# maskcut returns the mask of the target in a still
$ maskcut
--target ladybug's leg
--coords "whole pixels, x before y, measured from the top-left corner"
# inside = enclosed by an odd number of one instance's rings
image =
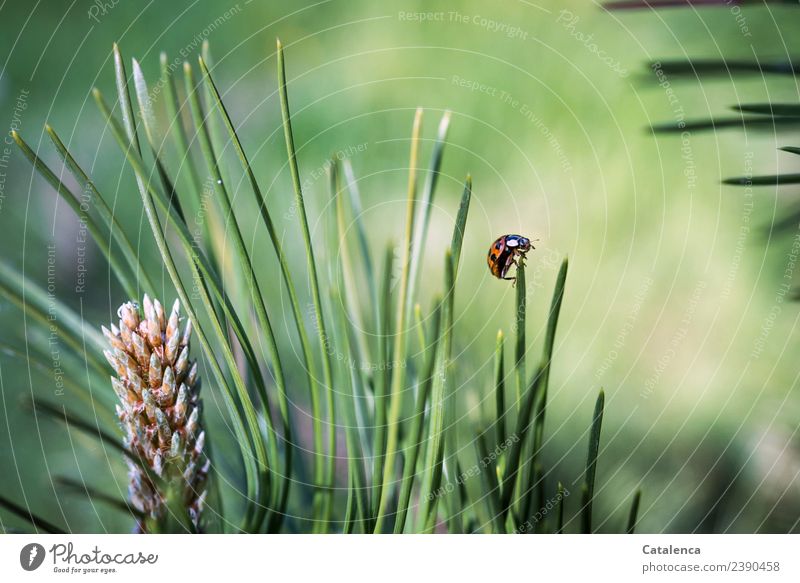
[[[515,257],[512,258],[510,262],[516,266],[518,270],[520,266],[524,266],[525,252],[518,251]],[[512,287],[516,287],[516,276],[512,277],[506,277],[503,279],[513,280]]]

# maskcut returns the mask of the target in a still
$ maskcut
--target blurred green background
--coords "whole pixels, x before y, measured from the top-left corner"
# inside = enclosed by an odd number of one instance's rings
[[[15,0],[0,3],[0,126],[17,128],[48,162],[56,160],[42,127],[49,122],[115,203],[115,209],[165,285],[165,300],[174,297],[144,221],[133,176],[91,101],[92,86],[113,95],[112,42],[140,61],[151,84],[158,80],[159,51],[195,62],[203,40],[210,41],[216,76],[288,246],[298,248],[298,270],[305,269],[285,158],[276,90],[275,37],[285,42],[296,139],[317,253],[336,259],[337,249],[326,248],[324,210],[329,196],[322,166],[334,151],[349,157],[358,176],[376,259],[388,240],[401,238],[410,129],[415,107],[425,108],[423,160],[427,159],[442,111],[451,109],[453,116],[428,244],[431,248],[422,281],[427,298],[440,288],[440,252],[448,244],[465,174],[473,175],[474,187],[456,303],[460,416],[477,419],[482,410],[491,415],[492,352],[498,328],[512,333],[514,293],[510,285],[492,278],[485,265],[485,249],[500,234],[518,232],[540,240],[529,261],[532,350],[539,354],[552,285],[561,256],[570,256],[570,273],[555,353],[545,455],[555,468],[549,477],[577,495],[592,407],[599,387],[607,390],[606,413],[598,478],[596,521],[601,531],[622,529],[633,489],[643,487],[640,532],[797,532],[800,507],[800,395],[797,388],[798,307],[779,294],[793,240],[769,237],[769,224],[791,200],[790,193],[767,188],[748,191],[719,185],[723,176],[791,170],[798,162],[774,150],[795,136],[735,131],[655,138],[645,129],[649,124],[725,114],[727,105],[739,102],[797,100],[798,86],[794,78],[670,81],[670,95],[646,69],[647,60],[687,57],[768,58],[797,52],[799,25],[793,8],[744,10],[749,37],[730,9],[607,14],[595,3],[510,0],[495,2],[329,0],[315,3],[262,1],[32,3]],[[54,374],[7,350],[0,356],[0,492],[77,531],[128,531],[132,521],[70,495],[53,482],[53,475],[80,477],[109,491],[125,487],[124,465],[91,440],[19,409],[20,397],[32,393],[56,400]],[[86,292],[75,293],[78,221],[13,147],[3,171],[0,240],[4,258],[43,285],[47,282],[48,245],[55,245],[56,296],[81,312],[89,326],[107,324],[124,298],[97,249],[90,248]],[[236,201],[255,251],[263,250],[263,281],[274,286],[271,315],[290,343],[290,319],[281,317],[281,297],[272,252],[247,194]],[[24,354],[30,344],[46,345],[46,332],[4,299],[0,305],[0,339]],[[85,367],[75,358],[62,362],[65,375],[78,384],[87,377]],[[218,409],[211,385],[204,385],[208,410]],[[22,524],[4,515],[5,527]]]

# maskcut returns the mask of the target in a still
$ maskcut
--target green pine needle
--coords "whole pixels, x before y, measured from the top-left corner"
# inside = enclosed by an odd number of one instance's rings
[[[630,509],[626,531],[629,535],[634,533],[638,518],[638,513],[640,505],[642,492],[641,489],[637,489],[634,494]]]
[[[602,389],[598,396],[592,420],[590,432],[588,453],[583,492],[582,520],[581,518],[582,532],[587,534],[592,532],[592,512],[594,495],[596,472],[605,397]]]

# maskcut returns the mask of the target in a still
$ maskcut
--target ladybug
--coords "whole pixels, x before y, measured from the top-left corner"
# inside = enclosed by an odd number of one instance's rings
[[[531,249],[535,249],[528,238],[514,234],[508,234],[500,237],[492,244],[487,257],[487,263],[491,272],[495,277],[516,282],[516,277],[507,277],[507,274],[512,264],[517,265],[524,260],[527,252]]]

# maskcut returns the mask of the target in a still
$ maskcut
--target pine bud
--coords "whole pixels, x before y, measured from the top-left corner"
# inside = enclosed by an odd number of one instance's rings
[[[126,302],[118,309],[119,323],[101,329],[111,348],[103,353],[116,374],[111,379],[113,389],[122,404],[115,409],[125,435],[125,445],[145,462],[156,475],[172,483],[178,480],[182,487],[188,514],[198,529],[205,498],[205,487],[209,466],[203,450],[204,438],[199,412],[197,363],[189,360],[189,342],[191,323],[187,322],[182,333],[180,329],[180,304],[176,299],[168,319],[160,302],[145,295],[142,303],[143,315],[135,302]],[[138,464],[129,461],[129,495],[131,504],[151,519],[162,520],[166,513],[166,492],[161,492]],[[139,524],[139,531],[144,532],[145,524]]]

